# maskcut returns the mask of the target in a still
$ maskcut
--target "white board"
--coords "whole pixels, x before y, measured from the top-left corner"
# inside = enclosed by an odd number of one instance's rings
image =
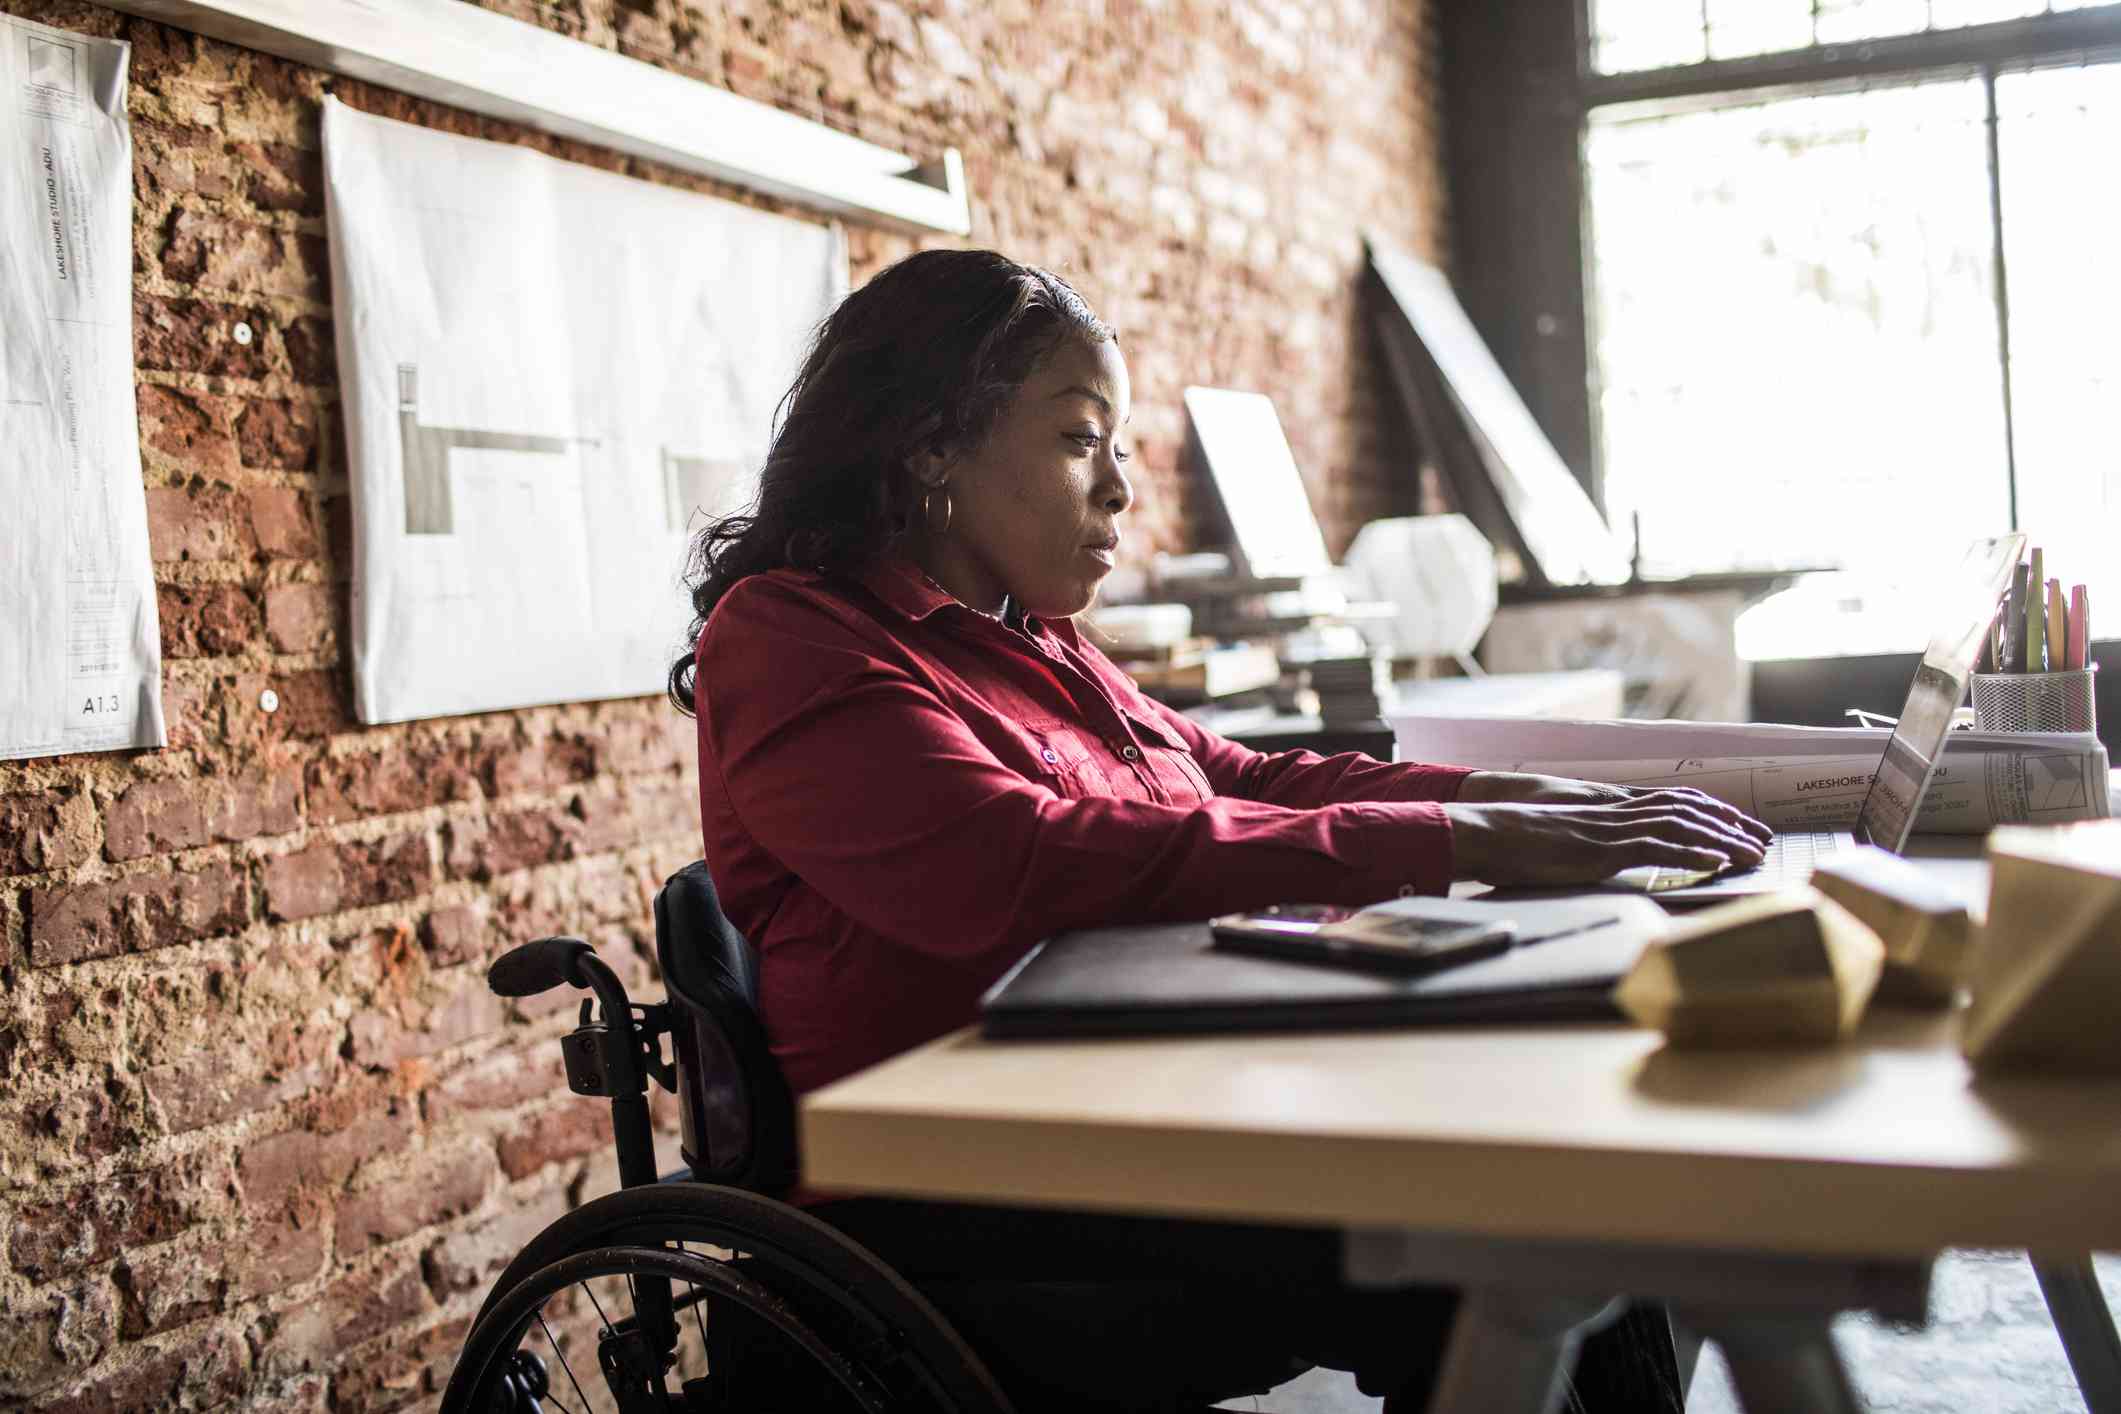
[[[689,530],[751,501],[777,407],[819,322],[846,292],[846,252],[837,230],[559,161],[534,152],[381,119],[326,100],[324,134],[335,319],[356,518],[353,613],[356,710],[365,723],[659,692],[690,615],[679,583]]]
[[[159,631],[139,452],[132,354],[132,153],[125,104],[129,46],[0,16],[0,759],[163,745]]]

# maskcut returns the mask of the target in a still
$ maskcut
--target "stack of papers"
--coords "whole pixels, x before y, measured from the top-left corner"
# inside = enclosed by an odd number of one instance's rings
[[[1891,733],[1888,729],[1630,720],[1602,721],[1429,716],[1392,718],[1399,759],[1563,776],[1640,787],[1689,786],[1726,801],[1777,830],[1840,830],[1853,826]],[[2091,733],[1952,732],[1916,819],[1918,832],[1984,833],[2002,823],[2060,823],[2109,816],[2109,755]]]

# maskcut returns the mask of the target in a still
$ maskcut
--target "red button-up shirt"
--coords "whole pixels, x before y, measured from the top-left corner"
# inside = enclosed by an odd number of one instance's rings
[[[1464,770],[1295,751],[1262,755],[1220,737],[1148,698],[1067,621],[1010,626],[962,605],[907,562],[892,559],[856,579],[782,569],[744,579],[719,602],[697,645],[697,697],[705,858],[732,923],[759,949],[763,1023],[791,1085],[799,1094],[971,1021],[980,993],[1043,938],[1073,927],[1191,919],[1280,902],[1366,903],[1407,891],[1444,892],[1453,876],[1450,829],[1440,802],[1454,799]]]

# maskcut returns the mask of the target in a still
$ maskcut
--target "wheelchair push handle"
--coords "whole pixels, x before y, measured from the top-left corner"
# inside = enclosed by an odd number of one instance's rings
[[[500,995],[510,997],[534,996],[562,985],[586,986],[590,984],[578,965],[582,957],[594,957],[593,949],[584,940],[568,937],[550,937],[519,945],[492,963],[487,975],[490,989]]]

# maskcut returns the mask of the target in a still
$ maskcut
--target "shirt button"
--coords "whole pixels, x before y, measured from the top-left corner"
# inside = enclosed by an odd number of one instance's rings
[[[1042,759],[1049,764],[1057,764],[1059,759],[1058,753],[1050,747],[1042,751]]]
[[[1139,760],[1141,755],[1140,750],[1135,746],[1130,744],[1123,747],[1120,753],[1125,760],[1132,762]]]

